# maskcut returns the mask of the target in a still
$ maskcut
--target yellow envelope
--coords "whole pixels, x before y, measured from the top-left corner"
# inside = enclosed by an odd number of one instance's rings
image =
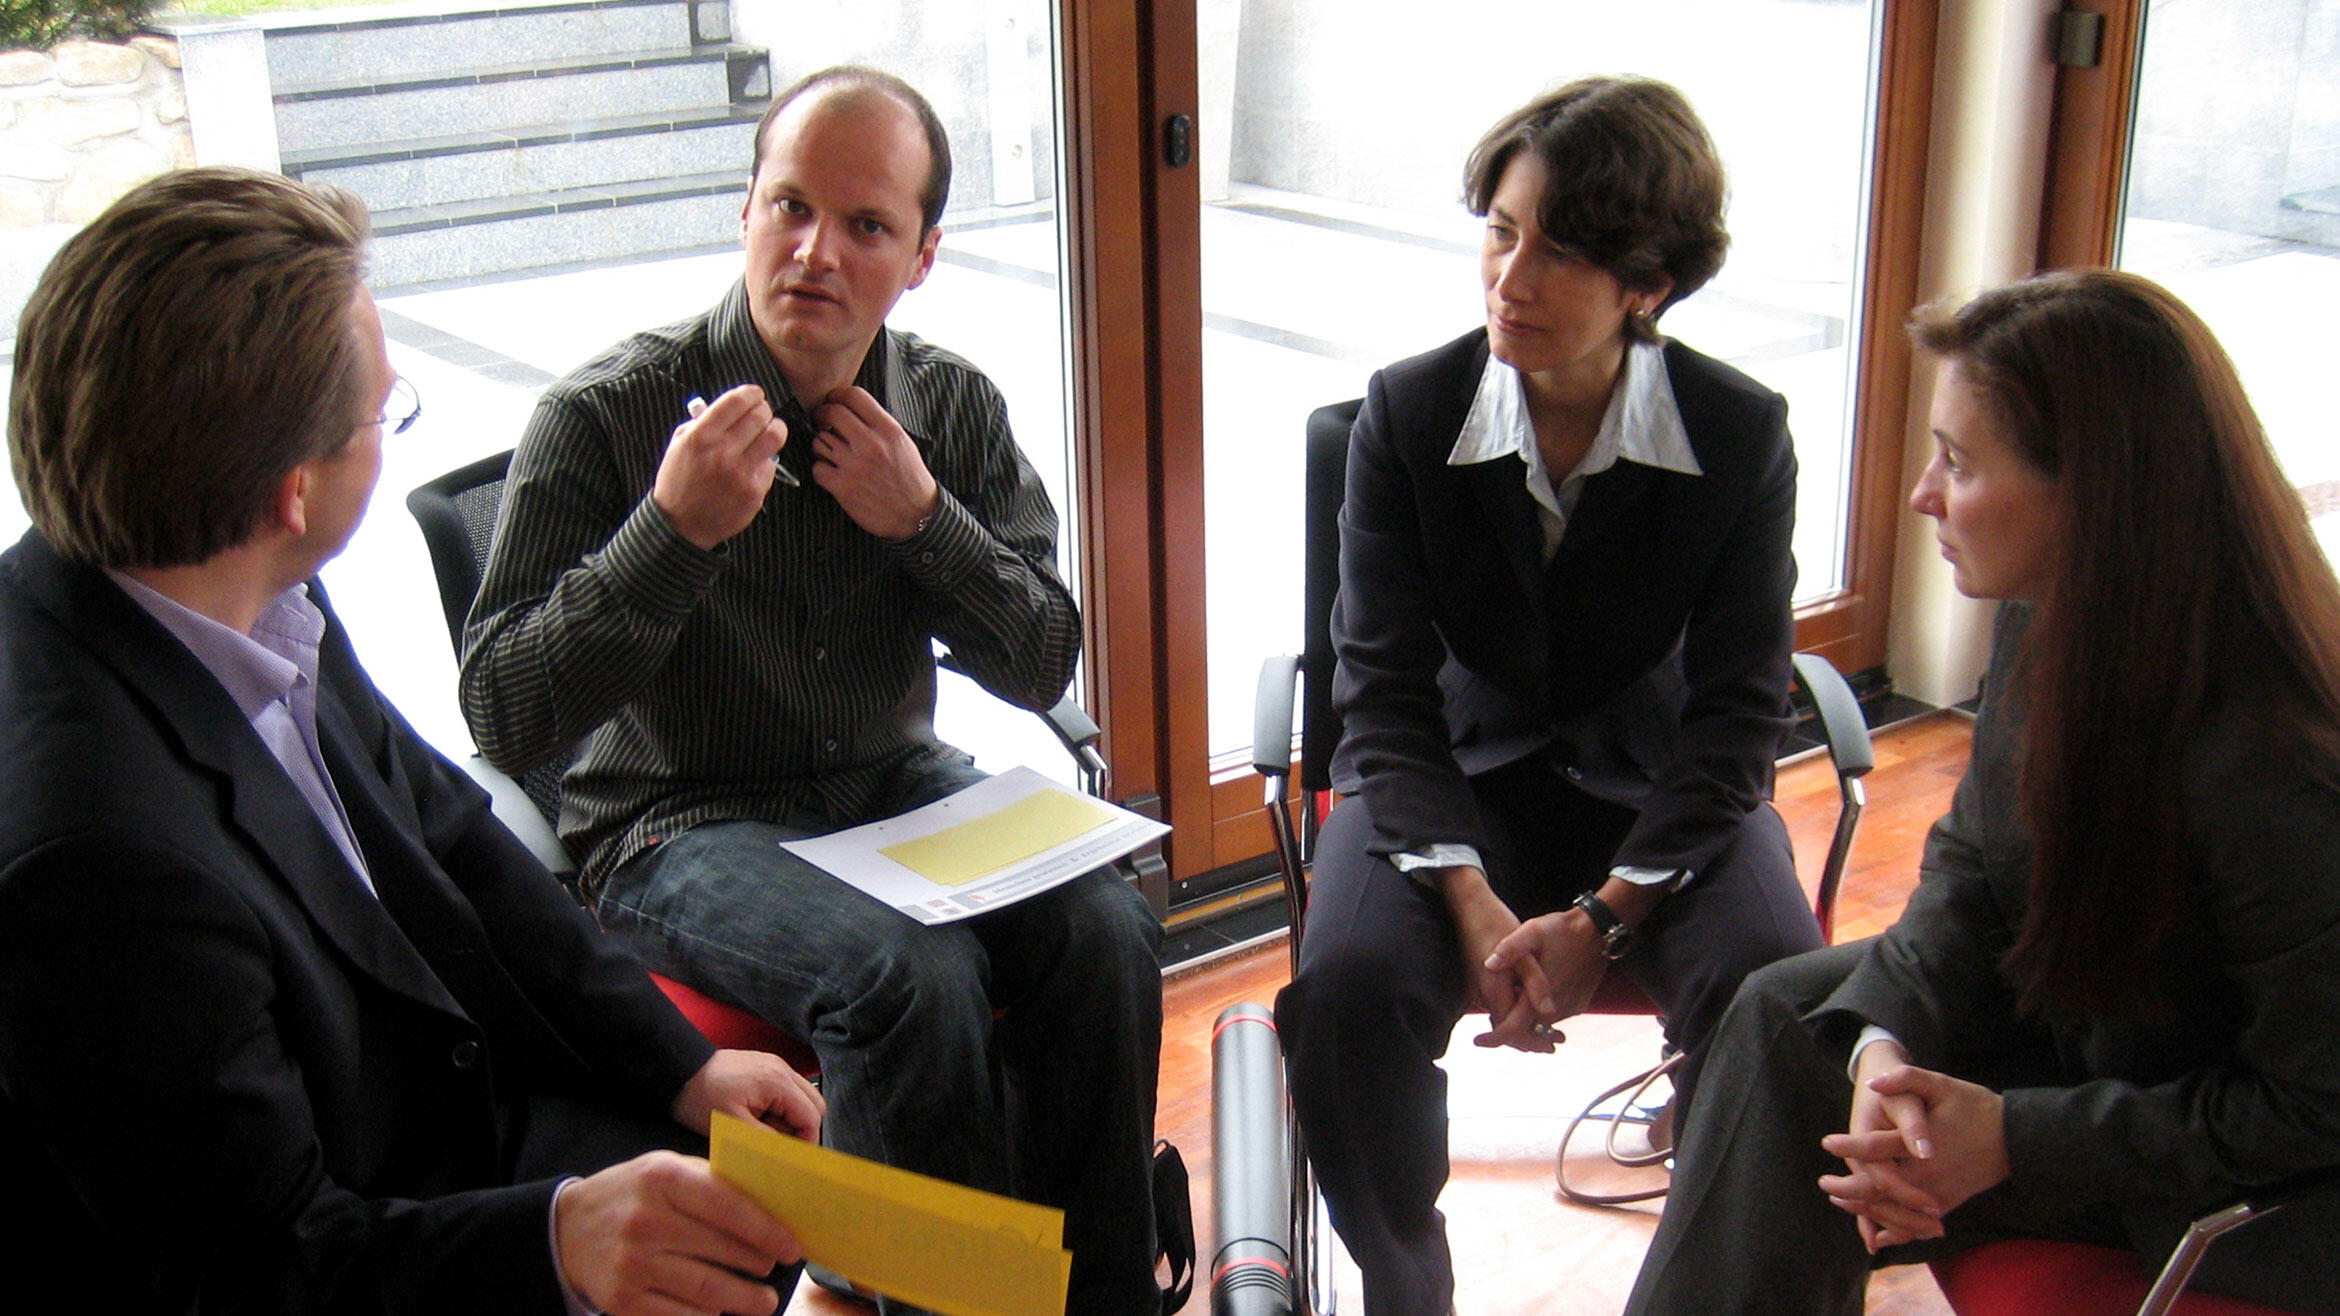
[[[1062,1247],[1062,1212],[852,1157],[719,1112],[713,1118],[710,1158],[715,1175],[751,1196],[793,1232],[809,1258],[871,1288],[949,1316],[1062,1316],[1072,1254]]]

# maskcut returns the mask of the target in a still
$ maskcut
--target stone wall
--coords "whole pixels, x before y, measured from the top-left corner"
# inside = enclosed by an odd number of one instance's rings
[[[16,311],[57,245],[134,185],[165,170],[194,163],[177,43],[165,37],[140,35],[120,44],[80,41],[64,43],[48,51],[0,51],[0,312],[0,345],[13,338]]]

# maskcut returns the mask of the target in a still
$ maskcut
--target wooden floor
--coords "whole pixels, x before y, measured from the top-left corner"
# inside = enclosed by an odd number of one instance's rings
[[[1612,1081],[1655,1060],[1658,1043],[1654,1022],[1626,1017],[1587,1017],[1566,1025],[1568,1042],[1554,1058],[1483,1050],[1468,1041],[1483,1021],[1466,1017],[1449,1052],[1452,1178],[1440,1205],[1447,1215],[1458,1277],[1457,1311],[1463,1316],[1566,1312],[1599,1316],[1620,1311],[1662,1204],[1605,1209],[1568,1204],[1554,1188],[1552,1156],[1568,1115]],[[1843,886],[1835,931],[1839,942],[1870,935],[1892,921],[1910,889],[1926,829],[1944,810],[1967,757],[1970,723],[1944,712],[1881,733],[1876,740],[1877,768],[1868,779],[1869,805]],[[1241,1000],[1269,1003],[1288,977],[1287,949],[1281,941],[1167,980],[1158,1131],[1180,1147],[1189,1165],[1204,1274],[1185,1313],[1208,1313],[1207,1281],[1213,1241],[1209,1037],[1219,1011]],[[1836,783],[1823,757],[1782,769],[1775,798],[1791,829],[1807,885],[1814,883],[1835,821]],[[1884,1316],[1946,1316],[1948,1308],[1922,1267],[1882,1273],[1871,1285],[1869,1311]],[[815,1291],[807,1284],[790,1309],[805,1316],[842,1316],[869,1311]],[[1337,1282],[1342,1312],[1362,1313],[1356,1273],[1344,1260]],[[1596,1179],[1595,1150],[1571,1160]]]

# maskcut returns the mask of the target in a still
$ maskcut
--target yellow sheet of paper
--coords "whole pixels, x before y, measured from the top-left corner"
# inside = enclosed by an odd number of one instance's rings
[[[1006,866],[1067,842],[1114,817],[1092,799],[1051,787],[990,813],[922,837],[882,848],[881,853],[935,883],[954,887],[977,880]]]
[[[835,1152],[719,1112],[714,1115],[710,1157],[715,1175],[745,1192],[794,1232],[808,1258],[881,1292],[949,1316],[1063,1316],[1072,1254],[1061,1247],[1063,1213]]]

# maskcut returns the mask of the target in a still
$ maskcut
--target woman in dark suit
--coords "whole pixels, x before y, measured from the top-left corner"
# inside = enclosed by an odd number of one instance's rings
[[[1471,153],[1465,195],[1484,219],[1485,328],[1376,374],[1351,438],[1335,629],[1335,703],[1346,724],[1333,775],[1344,797],[1321,834],[1301,969],[1278,1002],[1293,1095],[1333,1220],[1363,1272],[1368,1313],[1446,1313],[1454,1283],[1437,1197],[1447,1175],[1444,1076],[1435,1064],[1466,1009],[1491,1015],[1482,1043],[1548,1052],[1612,966],[1657,1001],[1687,1062],[1675,1074],[1678,1104],[1691,1096],[1701,1042],[1747,971],[1821,943],[1768,795],[1788,708],[1795,464],[1781,397],[1657,332],[1656,317],[1711,279],[1724,257],[1724,176],[1709,137],[1677,90],[1643,78],[1572,82],[1504,118]]]
[[[1928,844],[1921,881],[1900,921],[1882,937],[1776,965],[1749,981],[1711,1046],[1709,1096],[1687,1126],[1673,1192],[1629,1309],[1635,1313],[1859,1312],[1871,1265],[1927,1259],[2007,1236],[2048,1236],[2132,1250],[2157,1265],[2188,1220],[2250,1188],[2340,1160],[2340,590],[2226,358],[2203,323],[2161,287],[2131,275],[2092,270],[2049,275],[1984,294],[1954,314],[1922,315],[1916,336],[1942,360],[1932,414],[1938,452],[1914,491],[1965,594],[2004,600],[1970,768]],[[2236,1233],[2216,1246],[2196,1285],[2308,1312],[2340,1312],[2340,1203],[2329,1193]]]

